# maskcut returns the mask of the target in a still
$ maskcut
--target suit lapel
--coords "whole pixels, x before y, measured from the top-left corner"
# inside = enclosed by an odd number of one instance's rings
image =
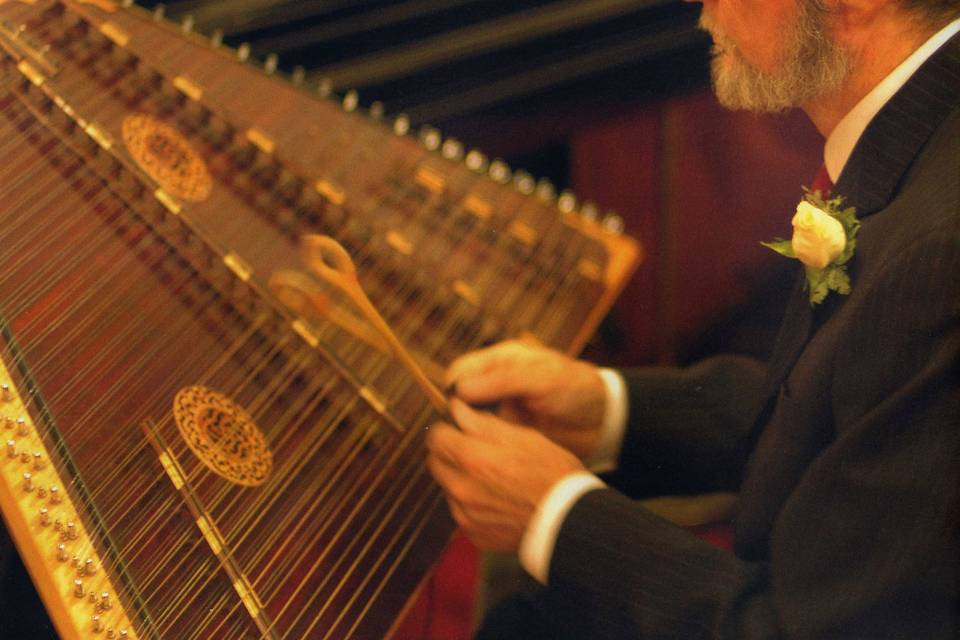
[[[929,58],[880,111],[867,127],[857,144],[832,193],[844,197],[847,205],[856,207],[858,216],[863,218],[883,208],[889,203],[908,168],[934,131],[952,110],[960,108],[960,35],[956,35]],[[764,406],[754,426],[753,441],[770,417],[780,388],[818,325],[826,318],[834,304],[825,303],[815,311],[810,307],[802,272],[794,289],[768,368]]]
[[[949,113],[960,106],[960,35],[955,35],[926,61],[920,68],[880,111],[864,131],[835,186],[833,194],[845,196],[847,204],[856,207],[858,216],[863,218],[885,207],[893,197],[905,173],[928,139]]]
[[[805,276],[802,270],[793,289],[768,367],[768,371],[766,392],[768,397],[774,395],[809,339],[813,323],[813,315],[805,285]]]
[[[813,326],[813,314],[805,286],[805,276],[802,269],[791,294],[768,366],[764,395],[764,403],[752,429],[750,441],[751,449],[756,442],[763,427],[769,419],[775,405],[779,388],[810,338]]]

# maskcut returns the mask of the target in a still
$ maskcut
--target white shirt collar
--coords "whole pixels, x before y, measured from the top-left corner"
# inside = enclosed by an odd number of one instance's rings
[[[920,66],[954,35],[960,31],[960,17],[942,29],[929,39],[868,93],[838,124],[827,138],[824,151],[824,162],[832,181],[836,182],[860,137],[870,122],[879,111],[906,82]]]

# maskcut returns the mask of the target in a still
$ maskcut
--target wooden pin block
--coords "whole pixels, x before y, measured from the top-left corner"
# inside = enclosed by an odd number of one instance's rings
[[[171,457],[167,452],[164,452],[159,455],[159,460],[162,466],[170,478],[176,490],[180,490],[184,484],[183,479],[178,470]]]
[[[260,609],[251,592],[243,582],[236,580],[233,584],[241,600],[251,615],[256,619],[260,614]]]
[[[298,318],[292,322],[292,328],[310,347],[315,348],[319,345],[319,340],[303,319]]]
[[[342,205],[345,200],[345,195],[342,189],[325,180],[319,180],[315,185],[317,192],[326,199],[335,205],[339,206]]]
[[[382,414],[386,413],[386,405],[372,390],[367,387],[361,387],[358,391],[358,395],[365,399],[377,413]]]
[[[429,190],[437,193],[441,192],[445,188],[446,182],[445,178],[432,168],[424,166],[419,168],[415,174],[415,181]]]
[[[174,78],[173,83],[174,87],[184,94],[190,99],[194,101],[198,101],[201,99],[203,92],[202,88],[188,78],[182,75],[180,75]]]
[[[251,128],[247,130],[246,135],[247,139],[255,146],[263,152],[267,154],[272,154],[275,147],[273,140],[261,131],[255,128]]]
[[[35,85],[38,86],[42,85],[45,80],[44,76],[26,60],[21,60],[17,65],[18,70],[31,82]]]
[[[491,216],[492,212],[492,205],[485,200],[475,195],[468,195],[463,202],[463,208],[479,218],[485,220]]]
[[[170,212],[175,215],[179,215],[181,211],[181,206],[172,196],[162,189],[158,188],[154,193],[155,198]]]
[[[389,231],[386,236],[386,240],[389,245],[399,253],[406,256],[412,255],[414,250],[413,244],[401,234],[396,231]]]
[[[601,267],[591,260],[584,258],[579,261],[577,269],[582,276],[590,280],[597,282],[601,281],[602,277],[602,272]]]
[[[130,40],[130,36],[118,26],[111,22],[104,22],[99,29],[103,35],[120,47],[126,47]]]
[[[244,282],[247,282],[250,278],[253,272],[252,267],[236,253],[231,252],[223,257],[223,262],[238,278]]]
[[[452,284],[453,291],[462,298],[475,306],[479,306],[480,299],[475,289],[469,284],[461,280],[457,280]]]
[[[85,129],[86,133],[100,146],[105,150],[109,150],[113,144],[112,140],[109,135],[94,124],[90,122]]]
[[[536,231],[526,223],[519,220],[514,220],[509,226],[507,230],[508,233],[522,243],[529,246],[533,244],[537,237]]]
[[[214,554],[218,555],[222,552],[222,547],[219,540],[210,524],[204,516],[200,516],[196,521],[198,527]]]
[[[87,4],[98,7],[101,10],[108,13],[113,13],[117,11],[117,3],[111,0],[79,0],[81,4]]]

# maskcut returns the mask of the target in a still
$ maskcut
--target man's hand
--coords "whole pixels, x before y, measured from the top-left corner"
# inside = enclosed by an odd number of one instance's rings
[[[450,365],[446,377],[447,387],[453,387],[456,395],[471,405],[500,404],[500,416],[508,420],[536,427],[553,440],[585,460],[595,452],[605,408],[606,390],[597,368],[591,364],[573,359],[556,351],[518,341],[508,341],[460,357]]]
[[[584,469],[582,465],[573,454],[557,445],[535,430],[509,423],[493,415],[476,411],[454,398],[451,402],[451,413],[461,432],[442,422],[431,428],[427,441],[429,451],[428,464],[433,476],[445,491],[450,509],[455,519],[472,541],[481,549],[510,552],[516,551],[537,505],[552,486],[568,473]]]

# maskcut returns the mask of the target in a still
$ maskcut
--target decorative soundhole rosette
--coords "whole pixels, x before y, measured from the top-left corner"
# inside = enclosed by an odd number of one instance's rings
[[[125,118],[122,124],[122,136],[129,152],[138,165],[169,194],[182,200],[201,203],[209,197],[213,183],[211,175],[204,161],[181,133],[171,126],[146,114],[134,114]]]
[[[251,416],[240,406],[225,395],[202,386],[192,386],[180,389],[174,400],[174,418],[181,434],[194,454],[210,469],[227,480],[243,486],[257,486],[266,481],[272,469],[272,455],[262,434]]]

